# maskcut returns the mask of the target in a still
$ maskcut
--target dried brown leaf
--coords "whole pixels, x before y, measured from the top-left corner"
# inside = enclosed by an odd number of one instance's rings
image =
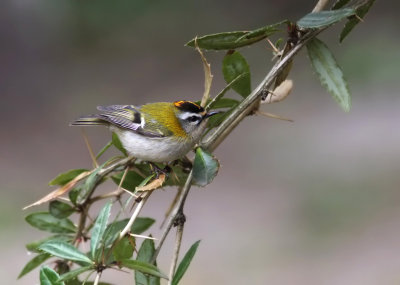
[[[27,209],[34,206],[40,205],[47,202],[53,200],[66,193],[71,189],[80,181],[85,178],[93,172],[91,171],[85,171],[87,172],[83,172],[77,176],[72,180],[66,184],[53,191],[39,200],[23,208],[23,210]]]
[[[262,101],[263,104],[267,104],[279,102],[283,100],[289,95],[293,88],[293,81],[289,79],[286,79],[278,86],[271,92],[269,92],[269,95],[264,99]]]
[[[162,173],[157,177],[157,178],[153,180],[149,183],[147,185],[141,186],[136,187],[136,190],[139,191],[151,191],[156,189],[162,187],[162,186],[166,179],[166,175]]]

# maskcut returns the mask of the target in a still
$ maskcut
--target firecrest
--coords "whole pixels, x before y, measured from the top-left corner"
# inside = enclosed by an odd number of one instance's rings
[[[101,112],[98,114],[83,116],[70,124],[74,126],[80,126],[103,125],[108,126],[111,131],[116,133],[129,155],[145,161],[154,162],[169,162],[180,158],[187,154],[200,139],[207,125],[208,118],[218,113],[213,111],[208,112],[202,107],[195,103],[188,101],[177,101],[175,102],[162,102],[145,104],[139,107],[131,105],[122,105],[100,106],[96,108]]]

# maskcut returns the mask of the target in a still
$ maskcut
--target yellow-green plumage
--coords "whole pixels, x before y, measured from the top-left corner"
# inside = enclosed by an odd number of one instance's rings
[[[173,135],[184,139],[187,135],[181,125],[176,115],[176,108],[173,104],[164,102],[159,102],[157,103],[151,103],[144,105],[139,109],[144,119],[145,123],[144,129],[158,130],[157,131],[165,136]]]

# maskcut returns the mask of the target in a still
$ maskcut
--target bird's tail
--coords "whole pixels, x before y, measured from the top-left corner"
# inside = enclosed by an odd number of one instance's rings
[[[70,126],[85,126],[102,125],[108,125],[109,123],[100,118],[98,115],[89,115],[78,118],[77,120],[76,120],[70,123]]]

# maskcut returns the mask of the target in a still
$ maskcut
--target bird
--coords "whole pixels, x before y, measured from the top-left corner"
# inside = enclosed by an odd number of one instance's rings
[[[129,155],[141,160],[153,163],[167,163],[184,157],[199,141],[207,126],[208,118],[219,113],[218,111],[207,111],[199,105],[191,101],[182,100],[173,102],[158,102],[145,104],[140,106],[128,105],[97,106],[99,113],[90,115],[82,116],[69,124],[72,126],[87,126],[102,125],[107,127],[118,136],[123,146]]]

